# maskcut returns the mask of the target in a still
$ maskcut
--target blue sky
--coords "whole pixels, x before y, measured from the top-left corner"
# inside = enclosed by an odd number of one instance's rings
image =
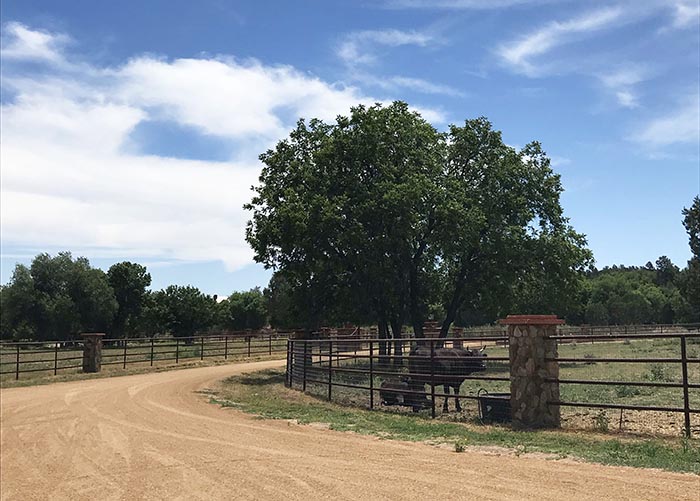
[[[256,156],[286,136],[298,117],[332,119],[356,104],[405,100],[440,130],[469,118],[486,115],[514,147],[536,139],[543,143],[564,183],[563,206],[575,229],[586,234],[599,267],[614,264],[642,265],[665,254],[682,267],[690,255],[680,213],[700,191],[700,0],[575,1],[537,0],[400,0],[345,2],[317,1],[295,2],[157,1],[141,2],[4,0],[2,4],[0,199],[1,281],[7,283],[16,262],[28,263],[36,253],[69,250],[105,269],[118,260],[133,260],[147,265],[157,289],[172,283],[194,285],[209,293],[224,294],[266,284],[270,274],[254,263],[243,234],[248,215],[242,210],[261,167]]]

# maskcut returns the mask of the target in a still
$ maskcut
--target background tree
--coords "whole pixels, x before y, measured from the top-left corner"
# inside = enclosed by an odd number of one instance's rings
[[[130,335],[134,332],[134,322],[141,312],[147,292],[147,288],[151,283],[151,277],[144,266],[126,261],[112,265],[107,272],[109,282],[113,289],[118,305],[118,309],[114,319],[113,332],[113,337],[124,337]]]
[[[80,257],[74,260],[69,252],[64,252],[52,257],[47,254],[40,254],[36,256],[29,267],[19,264],[15,268],[12,278],[2,292],[2,338],[46,340],[71,339],[81,332],[96,331],[110,333],[113,319],[117,309],[117,302],[104,272],[91,267],[87,259]]]
[[[216,303],[212,297],[204,294],[197,288],[190,286],[184,286],[170,285],[161,294],[157,295],[157,301],[162,303],[162,308],[164,323],[170,333],[176,337],[191,337],[211,326],[215,319],[214,315]]]
[[[243,330],[247,329],[258,330],[267,324],[267,313],[266,300],[259,288],[254,288],[249,291],[243,292],[234,292],[225,300],[218,304],[222,314],[221,321],[223,325],[226,329],[237,330]]]
[[[689,315],[688,321],[696,322],[700,321],[700,197],[696,196],[689,208],[684,208],[682,214],[684,217],[683,224],[689,237],[689,243],[692,255],[680,280],[682,293],[688,305]]]

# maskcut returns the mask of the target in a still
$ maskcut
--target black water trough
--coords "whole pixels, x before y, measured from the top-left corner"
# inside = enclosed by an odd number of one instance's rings
[[[506,423],[511,422],[511,416],[510,393],[489,393],[481,388],[477,394],[479,407],[479,416],[482,422],[489,423],[495,422],[500,423]]]

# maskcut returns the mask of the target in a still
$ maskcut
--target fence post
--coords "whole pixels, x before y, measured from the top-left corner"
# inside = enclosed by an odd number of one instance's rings
[[[54,348],[54,376],[58,375],[57,374],[57,370],[58,352],[58,347],[59,343],[57,342],[56,341]]]
[[[204,356],[204,336],[200,336],[200,360],[203,360]]]
[[[285,385],[286,387],[290,387],[289,381],[290,369],[290,341],[291,340],[287,339],[287,354],[286,358],[285,377]]]
[[[272,334],[269,334],[269,354],[271,357],[272,353]]]
[[[434,370],[434,339],[431,339],[430,342],[431,351],[430,352],[430,374],[431,396],[431,414],[432,418],[436,418],[435,403],[435,393]]]
[[[20,355],[20,347],[18,343],[16,346],[16,368],[15,379],[18,380],[19,378]]]
[[[104,333],[84,333],[80,335],[84,338],[83,345],[83,355],[82,370],[86,373],[95,373],[100,372],[101,368],[102,348]]]
[[[246,335],[247,345],[247,357],[250,358],[251,354],[251,337],[249,334],[247,337]]]
[[[228,355],[228,335],[226,335],[225,338],[225,349],[224,358],[227,359]]]
[[[370,410],[373,410],[374,406],[374,380],[373,357],[373,350],[374,342],[370,340],[369,345],[369,367],[370,389]]]
[[[682,335],[680,339],[681,343],[682,375],[684,405],[685,432],[685,436],[690,438],[691,434],[690,419],[689,389],[688,376],[688,366],[686,346],[686,337]]]
[[[126,369],[127,359],[127,339],[125,336],[124,340],[123,353],[123,369]]]
[[[328,370],[328,401],[331,401],[332,391],[332,373],[333,359],[332,346],[332,342],[329,338],[328,345],[328,361],[329,365]]]
[[[180,338],[176,337],[176,364],[179,364],[179,339]]]
[[[150,349],[150,366],[153,366],[154,356],[154,338],[152,335],[150,341],[151,342]]]
[[[557,342],[549,337],[555,335],[557,326],[565,323],[554,315],[510,315],[499,323],[508,326],[509,346],[511,414],[514,428],[527,428],[560,427],[560,406],[554,402],[560,401],[559,386],[559,364],[557,360]]]
[[[307,368],[308,359],[307,361],[308,351],[308,340],[303,340],[304,346],[303,369],[303,374],[302,391],[305,392],[306,390]]]

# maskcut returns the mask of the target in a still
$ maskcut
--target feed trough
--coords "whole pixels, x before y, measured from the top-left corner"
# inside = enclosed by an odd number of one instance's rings
[[[488,393],[485,389],[480,389],[477,395],[479,407],[479,416],[482,422],[491,422],[506,423],[511,421],[511,416],[510,393]]]

